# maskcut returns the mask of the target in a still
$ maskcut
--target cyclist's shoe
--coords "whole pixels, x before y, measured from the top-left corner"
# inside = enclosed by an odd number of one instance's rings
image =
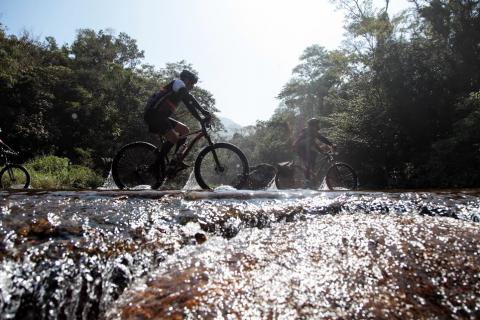
[[[183,170],[189,167],[190,167],[190,165],[185,163],[181,161],[176,163],[178,164],[176,165],[178,170],[181,171],[179,170]]]
[[[169,170],[173,170],[176,172],[183,170],[191,166],[187,164],[182,161],[180,161],[176,159],[172,159],[169,164],[167,171]]]

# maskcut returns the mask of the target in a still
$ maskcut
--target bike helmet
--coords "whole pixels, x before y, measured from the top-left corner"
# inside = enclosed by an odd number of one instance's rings
[[[320,126],[320,122],[319,119],[315,118],[312,118],[307,121],[307,126],[310,128],[318,128]]]
[[[183,80],[188,80],[194,83],[197,83],[198,81],[198,76],[192,72],[188,70],[183,70],[180,74],[180,79]]]

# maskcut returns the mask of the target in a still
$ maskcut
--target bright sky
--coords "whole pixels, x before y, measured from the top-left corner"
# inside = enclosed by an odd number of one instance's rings
[[[327,0],[124,0],[0,0],[0,22],[6,26],[8,34],[20,34],[24,29],[42,40],[47,36],[53,36],[59,44],[72,43],[79,28],[112,29],[117,33],[124,32],[136,40],[140,49],[145,51],[145,62],[162,69],[166,63],[187,60],[199,73],[201,86],[213,94],[221,116],[227,117],[241,125],[255,124],[256,120],[268,120],[280,102],[275,98],[291,77],[291,71],[299,62],[299,57],[307,46],[318,44],[329,49],[339,48],[343,35],[343,13],[339,11]],[[406,0],[390,0],[392,4]]]

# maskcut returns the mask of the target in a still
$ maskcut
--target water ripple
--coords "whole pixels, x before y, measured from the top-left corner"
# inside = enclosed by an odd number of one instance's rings
[[[408,192],[318,192],[298,190],[266,191],[237,191],[227,189],[214,192],[100,191],[68,192],[0,192],[0,318],[32,319],[165,317],[282,318],[379,318],[391,317],[422,318],[441,317],[441,312],[459,318],[480,316],[478,233],[480,212],[480,202],[477,191]],[[136,308],[128,307],[133,300]]]

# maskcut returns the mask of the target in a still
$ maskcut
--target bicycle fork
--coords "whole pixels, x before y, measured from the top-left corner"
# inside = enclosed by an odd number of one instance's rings
[[[223,173],[225,169],[225,168],[221,166],[218,156],[214,148],[212,148],[212,152],[215,163],[215,170],[221,173]],[[210,147],[213,147],[213,143],[208,135],[206,138],[208,142]]]
[[[13,182],[16,182],[15,176],[13,170],[13,168],[9,166],[8,165],[7,170],[10,180]]]

